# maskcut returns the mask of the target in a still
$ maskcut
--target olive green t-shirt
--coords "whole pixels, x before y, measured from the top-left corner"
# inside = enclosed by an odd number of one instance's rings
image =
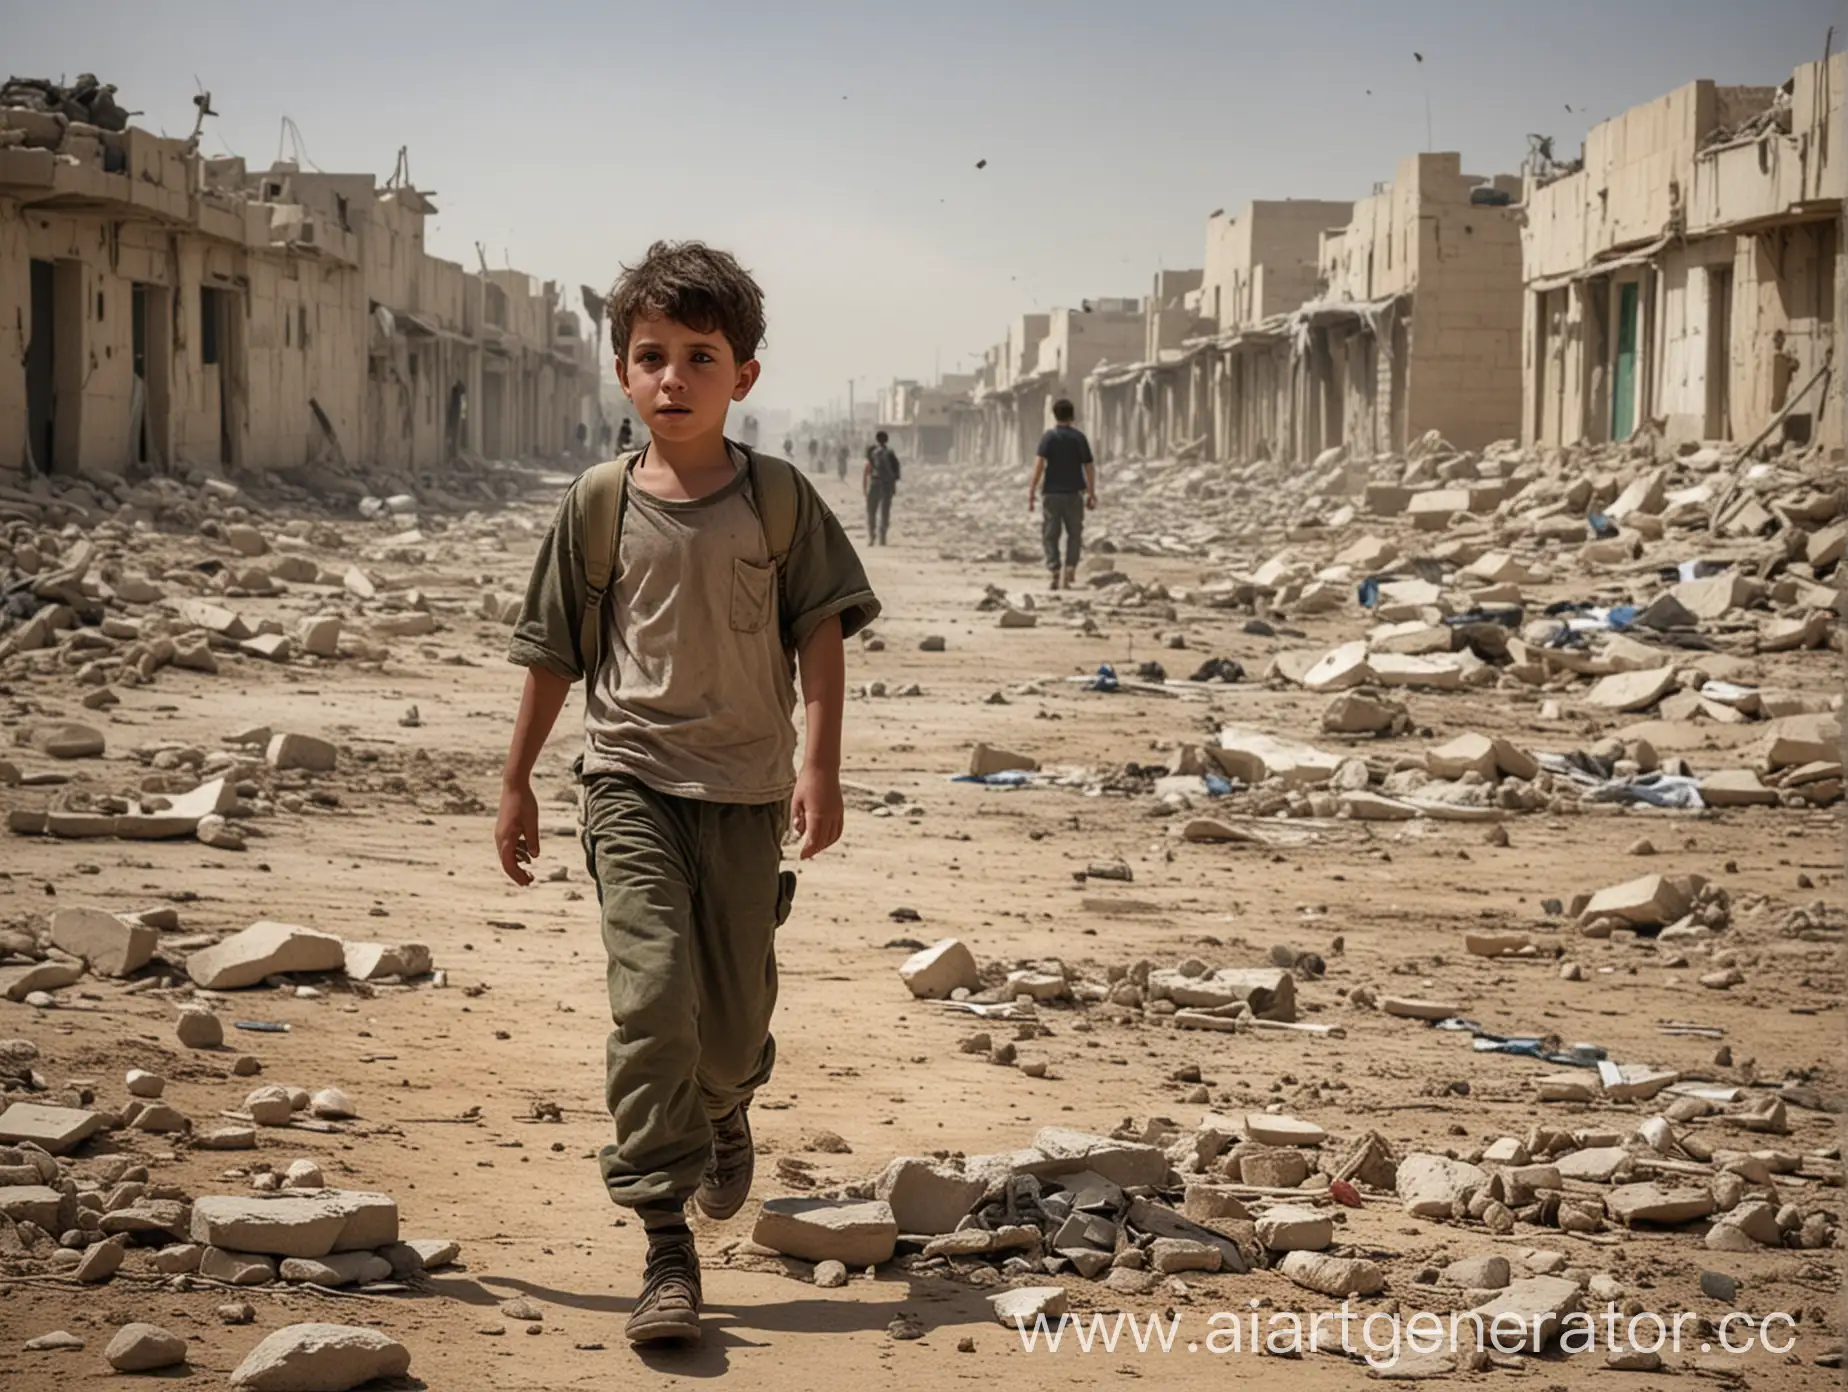
[[[659,792],[722,803],[770,803],[788,797],[794,785],[795,650],[820,622],[839,615],[845,637],[867,625],[881,609],[851,542],[813,486],[797,474],[796,527],[779,588],[741,452],[732,447],[737,473],[731,482],[702,499],[679,501],[654,497],[629,478],[618,554],[619,574],[606,609],[601,660],[587,687],[583,773],[629,773]],[[575,681],[585,677],[577,623],[586,592],[583,531],[577,497],[581,480],[568,491],[540,548],[509,649],[509,660]]]

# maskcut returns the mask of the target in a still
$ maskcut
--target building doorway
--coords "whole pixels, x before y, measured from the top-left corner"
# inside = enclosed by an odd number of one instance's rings
[[[1639,282],[1629,281],[1620,284],[1617,312],[1616,356],[1612,396],[1611,437],[1614,442],[1626,441],[1634,431],[1636,418],[1637,356]]]
[[[1732,364],[1731,345],[1734,272],[1730,265],[1709,267],[1707,274],[1707,305],[1706,406],[1705,437],[1714,440],[1731,440],[1733,436],[1731,420],[1731,386]]]
[[[164,469],[167,457],[171,382],[171,294],[162,286],[138,283],[133,286],[132,311],[132,340],[133,366],[138,397],[139,420],[136,435],[137,460],[147,468],[157,471]]]
[[[30,308],[31,336],[26,353],[26,377],[28,416],[27,444],[33,466],[38,472],[48,474],[53,470],[55,441],[55,267],[54,262],[34,259],[30,263]]]

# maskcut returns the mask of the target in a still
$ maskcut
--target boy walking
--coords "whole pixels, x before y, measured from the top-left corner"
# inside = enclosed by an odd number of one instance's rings
[[[869,544],[886,545],[892,502],[900,476],[900,464],[895,452],[889,448],[887,431],[876,432],[875,443],[868,451],[863,477],[863,493],[866,500]]]
[[[657,244],[617,282],[608,307],[618,377],[651,436],[644,449],[587,472],[568,491],[536,561],[508,655],[528,671],[504,777],[495,841],[504,872],[524,886],[540,844],[531,771],[574,681],[586,681],[583,851],[599,892],[612,1024],[606,1051],[606,1099],[616,1133],[599,1158],[609,1196],[641,1217],[648,1244],[643,1284],[625,1333],[635,1343],[699,1338],[700,1270],[684,1204],[691,1197],[711,1219],[731,1218],[747,1199],[755,1164],[747,1107],[774,1067],[775,931],[788,914],[796,876],[780,867],[782,838],[792,822],[805,860],[836,841],[844,822],[839,776],[845,638],[880,612],[850,541],[810,484],[786,461],[761,456],[723,437],[727,409],[755,385],[763,320],[761,290],[732,257],[698,243]],[[794,678],[799,671],[807,732],[800,775],[795,775]]]
[[[1076,582],[1076,567],[1080,557],[1085,511],[1097,507],[1093,456],[1086,436],[1073,425],[1075,411],[1070,400],[1061,398],[1053,403],[1054,426],[1040,440],[1029,492],[1030,514],[1043,484],[1042,538],[1053,590],[1072,588]],[[1061,540],[1065,551],[1061,559]]]

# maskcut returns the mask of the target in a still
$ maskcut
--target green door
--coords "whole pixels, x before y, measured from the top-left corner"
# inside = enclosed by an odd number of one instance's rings
[[[1613,385],[1612,418],[1612,440],[1625,441],[1633,432],[1635,424],[1637,316],[1639,282],[1621,284],[1618,318],[1616,370]]]

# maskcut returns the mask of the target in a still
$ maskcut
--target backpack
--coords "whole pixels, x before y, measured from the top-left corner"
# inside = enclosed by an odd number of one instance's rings
[[[626,503],[628,470],[641,452],[635,451],[586,469],[575,497],[584,536],[586,598],[579,620],[579,642],[586,682],[592,681],[601,659],[604,606],[618,579],[618,551]],[[794,542],[798,507],[798,472],[787,462],[741,446],[769,558],[776,571],[779,624],[786,623],[787,611],[784,592],[785,562]]]

